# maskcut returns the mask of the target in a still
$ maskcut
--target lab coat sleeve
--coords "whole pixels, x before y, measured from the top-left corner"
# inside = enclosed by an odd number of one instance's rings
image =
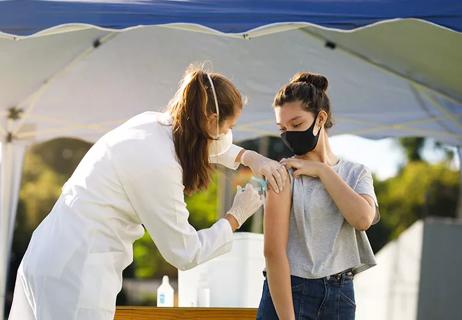
[[[214,163],[220,164],[228,168],[235,170],[239,167],[240,163],[239,163],[235,161],[239,153],[243,148],[233,144],[229,149],[229,150],[222,155],[210,158],[211,162]]]
[[[163,257],[171,264],[181,270],[186,270],[222,254],[229,252],[232,247],[233,233],[229,222],[223,218],[219,220],[209,228],[198,231],[188,223],[189,214],[184,198],[181,167],[176,163],[166,161],[156,165],[142,166],[143,171],[133,163],[130,174],[124,177],[123,186],[135,212],[151,236]]]

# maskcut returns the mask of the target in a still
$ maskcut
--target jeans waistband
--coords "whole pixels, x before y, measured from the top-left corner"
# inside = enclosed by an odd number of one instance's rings
[[[321,279],[329,280],[333,279],[339,281],[343,279],[348,278],[353,279],[354,275],[353,270],[351,269],[347,269],[347,270],[331,275],[320,278],[312,279],[308,279],[311,280],[323,280]],[[266,279],[266,271],[263,271],[263,275]]]
[[[353,279],[354,275],[354,274],[351,268],[347,270],[343,271],[335,274],[324,277],[324,279],[328,280],[333,279],[337,280],[338,281],[345,278],[349,278]]]

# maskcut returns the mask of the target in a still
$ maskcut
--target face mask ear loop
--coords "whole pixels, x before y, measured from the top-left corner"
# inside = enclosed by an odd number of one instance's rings
[[[217,120],[217,139],[219,136],[219,111],[218,102],[217,98],[216,93],[212,79],[209,74],[210,73],[206,73],[209,81],[210,83],[214,98],[215,108],[216,106]]]
[[[312,127],[313,125],[313,129],[312,132],[314,136],[314,133],[316,125],[317,119],[319,115],[320,111],[316,114]],[[321,130],[321,125],[318,132],[319,133],[315,136],[318,136],[319,135]]]

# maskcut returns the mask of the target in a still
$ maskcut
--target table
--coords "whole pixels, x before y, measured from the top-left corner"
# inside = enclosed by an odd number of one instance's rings
[[[257,311],[257,309],[251,308],[166,308],[144,307],[121,306],[117,307],[114,320],[155,320],[164,319],[168,320],[195,319],[205,319],[236,320],[236,319],[243,320],[250,319],[255,320]]]

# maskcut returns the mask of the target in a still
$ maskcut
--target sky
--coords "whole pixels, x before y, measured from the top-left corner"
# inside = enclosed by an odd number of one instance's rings
[[[376,176],[382,180],[396,175],[400,165],[404,164],[406,160],[405,156],[401,148],[395,139],[390,138],[378,140],[367,139],[351,135],[339,135],[330,138],[331,146],[335,154],[346,159],[359,162],[369,167]],[[432,163],[440,162],[444,157],[444,153],[433,150],[433,141],[428,139],[423,151],[423,155],[424,159]],[[457,155],[456,148],[449,147],[456,152],[454,159],[451,164],[452,169],[459,169],[459,161]]]

